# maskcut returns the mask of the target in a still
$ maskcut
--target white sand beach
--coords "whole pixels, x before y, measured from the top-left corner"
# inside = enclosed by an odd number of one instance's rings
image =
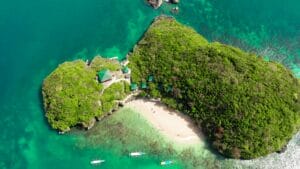
[[[126,105],[126,107],[130,108],[137,111],[139,113],[146,119],[165,136],[171,140],[177,143],[188,145],[195,144],[203,144],[204,142],[203,136],[199,128],[193,123],[189,117],[181,113],[175,111],[168,108],[164,105],[158,102],[144,99],[134,99],[136,100],[129,101]]]

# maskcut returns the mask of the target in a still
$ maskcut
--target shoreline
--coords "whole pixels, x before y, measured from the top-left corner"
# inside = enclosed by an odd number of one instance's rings
[[[146,119],[149,123],[151,125],[156,129],[164,136],[169,140],[176,143],[188,145],[204,145],[205,140],[204,136],[201,131],[192,121],[188,116],[176,111],[169,108],[164,104],[157,101],[152,101],[152,100],[137,98],[139,99],[133,99],[127,102],[123,107],[128,108],[134,110]]]

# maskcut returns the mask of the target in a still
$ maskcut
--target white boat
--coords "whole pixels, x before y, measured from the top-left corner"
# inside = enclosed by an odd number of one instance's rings
[[[167,161],[163,161],[159,164],[164,165],[170,165],[174,163],[172,160],[165,160]]]
[[[145,155],[145,153],[143,152],[132,152],[128,154],[130,155],[129,156],[135,157]]]
[[[90,163],[93,165],[100,164],[106,161],[104,160],[92,160]]]

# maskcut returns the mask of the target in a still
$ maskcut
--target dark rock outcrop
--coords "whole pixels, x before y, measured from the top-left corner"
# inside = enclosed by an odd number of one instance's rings
[[[170,3],[177,4],[181,1],[178,0],[170,0]]]
[[[91,129],[95,124],[96,120],[97,119],[93,118],[87,123],[80,123],[79,126],[87,130]]]
[[[287,145],[283,146],[285,147],[281,147],[283,148],[278,151],[276,151],[276,153],[280,153],[278,154],[283,153],[287,150]]]
[[[156,9],[160,7],[162,5],[163,1],[161,0],[147,0],[147,1],[152,7]]]

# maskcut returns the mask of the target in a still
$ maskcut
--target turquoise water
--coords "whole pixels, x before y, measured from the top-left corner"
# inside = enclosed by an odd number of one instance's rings
[[[159,155],[153,155],[139,161],[132,161],[119,152],[120,147],[114,147],[114,138],[110,139],[112,143],[101,146],[90,145],[90,138],[81,132],[60,136],[54,131],[49,128],[45,120],[41,100],[40,91],[42,80],[61,62],[78,58],[88,59],[97,54],[109,57],[118,56],[121,60],[142,35],[154,17],[160,14],[170,14],[171,5],[165,5],[160,9],[155,11],[145,5],[143,0],[92,0],[88,1],[80,0],[46,0],[42,1],[34,0],[22,1],[0,1],[0,86],[1,90],[0,101],[0,126],[1,130],[0,137],[0,168],[18,169],[63,168],[94,168],[89,165],[90,160],[96,158],[107,158],[114,157],[115,163],[110,162],[98,168],[131,168],[152,169],[159,168],[158,163],[160,159]],[[215,0],[192,0],[186,1],[182,0],[179,14],[174,15],[178,20],[193,27],[211,41],[220,41],[240,47],[251,52],[256,52],[271,60],[280,61],[293,71],[296,76],[300,77],[300,1],[296,0],[229,0],[225,1]],[[173,168],[185,168],[180,163]]]

